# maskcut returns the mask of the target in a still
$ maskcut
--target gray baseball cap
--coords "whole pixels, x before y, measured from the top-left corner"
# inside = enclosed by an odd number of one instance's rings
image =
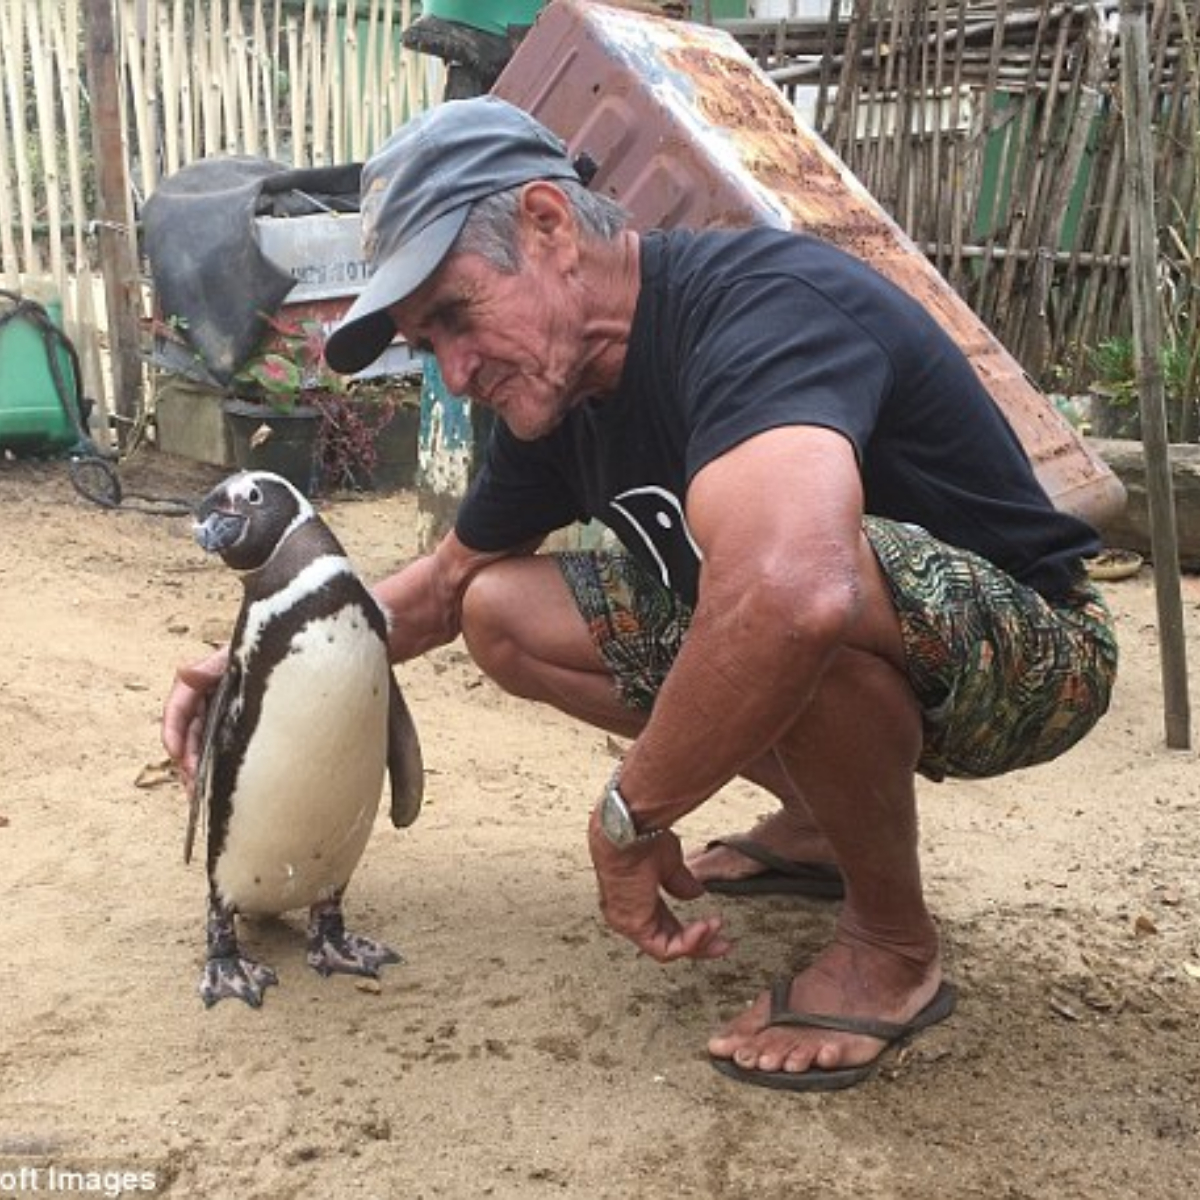
[[[326,341],[325,358],[330,367],[343,374],[358,372],[376,359],[393,339],[396,330],[386,309],[410,295],[436,271],[462,229],[473,202],[533,180],[580,180],[564,142],[525,112],[496,96],[447,101],[404,124],[365,164],[362,176],[362,236],[364,252],[372,273],[366,286]]]

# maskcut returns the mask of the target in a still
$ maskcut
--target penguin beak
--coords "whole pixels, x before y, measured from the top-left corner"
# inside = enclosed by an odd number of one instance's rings
[[[243,534],[248,518],[242,514],[227,512],[211,511],[203,519],[193,522],[193,534],[196,540],[205,551],[213,553],[222,553],[236,544]]]

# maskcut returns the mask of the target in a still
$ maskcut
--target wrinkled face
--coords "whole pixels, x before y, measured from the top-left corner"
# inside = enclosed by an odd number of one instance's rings
[[[291,484],[281,477],[267,472],[247,472],[230,477],[208,494],[197,508],[193,529],[194,536],[204,550],[218,554],[232,568],[239,571],[253,570],[263,565],[291,530],[314,515],[311,505]]]
[[[398,330],[413,348],[433,354],[449,391],[492,409],[518,438],[529,440],[550,432],[583,397],[581,385],[585,362],[583,296],[548,255],[526,255],[517,274],[504,274],[476,255],[451,255],[419,290],[389,310]]]

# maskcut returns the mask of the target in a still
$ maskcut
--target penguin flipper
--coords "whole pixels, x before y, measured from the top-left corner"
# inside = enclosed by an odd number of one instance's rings
[[[194,846],[195,837],[201,813],[208,813],[210,804],[213,768],[217,732],[224,717],[234,686],[233,682],[235,671],[232,662],[223,675],[216,691],[209,701],[202,738],[196,774],[190,799],[188,823],[185,839],[184,856],[185,865],[190,863]]]
[[[394,676],[390,673],[387,764],[391,791],[390,817],[394,827],[402,828],[412,824],[420,813],[424,788],[424,771],[421,747],[413,719]]]

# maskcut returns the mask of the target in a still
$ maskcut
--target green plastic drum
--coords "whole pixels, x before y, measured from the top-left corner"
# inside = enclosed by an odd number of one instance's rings
[[[17,454],[53,454],[73,446],[79,441],[79,433],[64,404],[72,405],[77,412],[80,398],[75,394],[76,382],[68,354],[61,340],[47,335],[41,325],[30,316],[18,313],[0,324],[0,450],[9,450]],[[43,306],[56,329],[61,328],[61,304],[51,300]],[[68,394],[60,397],[51,363],[52,355]],[[0,316],[12,311],[0,303]]]
[[[473,27],[486,32],[504,36],[509,26],[530,26],[543,6],[542,0],[499,0],[490,4],[479,0],[427,0],[422,9],[424,15]]]

